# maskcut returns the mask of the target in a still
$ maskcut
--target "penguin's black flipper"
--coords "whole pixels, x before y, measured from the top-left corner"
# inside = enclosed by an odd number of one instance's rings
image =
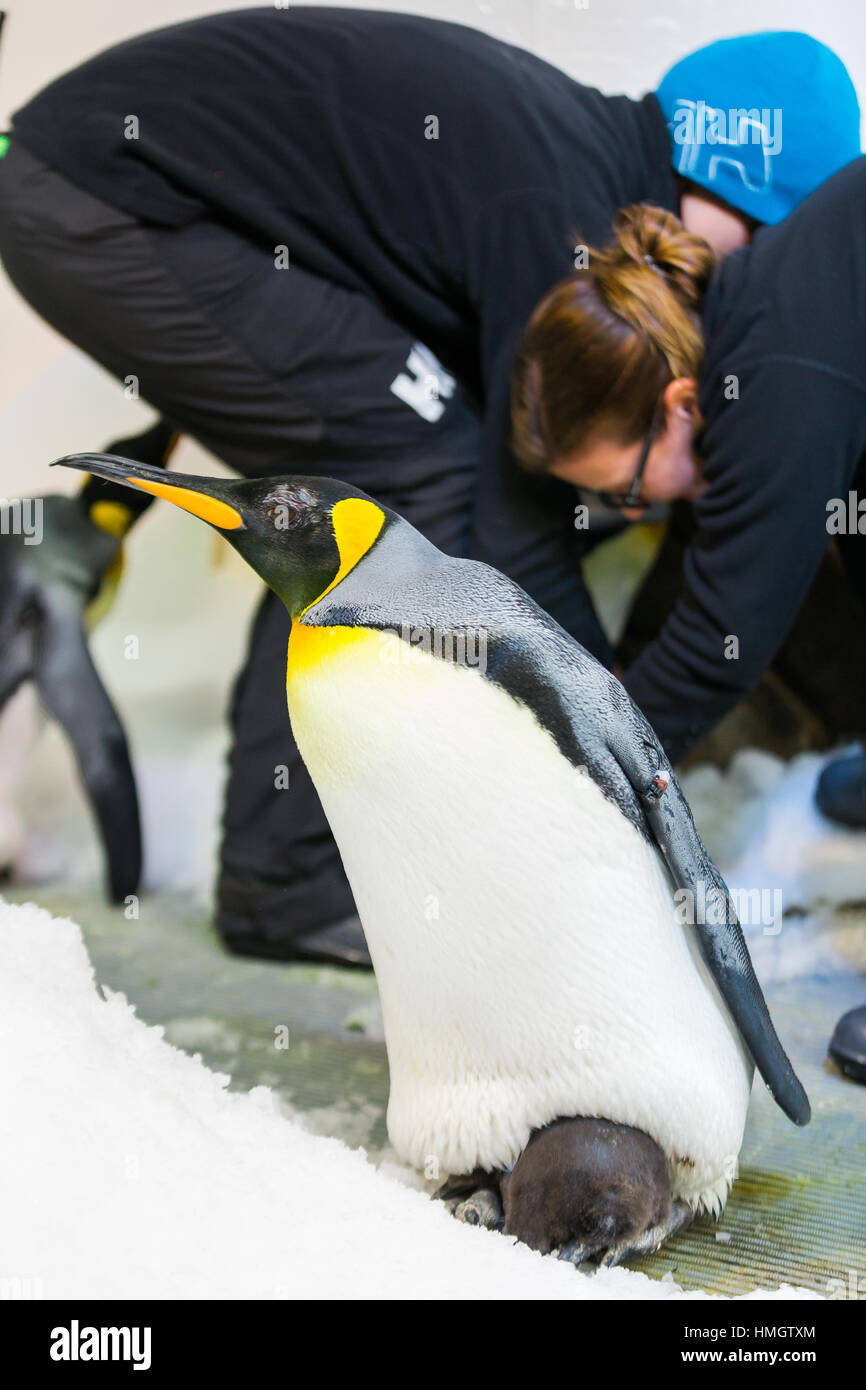
[[[138,889],[142,855],[138,798],[126,737],[118,715],[91,659],[79,609],[73,598],[57,588],[42,594],[41,619],[32,674],[44,707],[62,725],[73,746],[84,785],[96,817],[105,853],[110,900],[120,902]]]
[[[630,783],[676,888],[690,892],[690,902],[696,905],[694,924],[705,960],[761,1076],[784,1113],[797,1125],[806,1125],[812,1115],[808,1098],[776,1033],[746,943],[730,893],[695,828],[692,814],[656,737],[641,715],[631,727],[610,728],[607,745]]]
[[[35,682],[44,708],[60,722],[72,742],[85,787],[94,810],[106,854],[108,890],[113,901],[120,901],[137,890],[142,859],[137,794],[126,741],[118,716],[92,662],[87,645],[84,627],[87,611],[119,549],[119,539],[93,524],[79,498],[51,495],[35,500],[27,531],[23,524],[24,512],[6,514],[0,558],[0,710],[22,682]]]

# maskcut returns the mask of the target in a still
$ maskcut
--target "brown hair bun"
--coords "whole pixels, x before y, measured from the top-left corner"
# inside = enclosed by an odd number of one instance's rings
[[[525,331],[512,384],[512,445],[523,467],[537,471],[549,468],[554,459],[577,452],[592,435],[604,434],[628,446],[646,436],[670,380],[698,377],[704,346],[699,309],[715,263],[714,252],[703,238],[687,231],[675,215],[652,205],[631,205],[620,210],[609,245],[589,250],[588,265],[560,283],[536,306]]]

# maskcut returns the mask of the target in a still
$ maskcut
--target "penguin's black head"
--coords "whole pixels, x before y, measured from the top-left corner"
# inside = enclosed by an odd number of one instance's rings
[[[107,454],[77,454],[58,459],[55,463],[85,471],[108,480],[142,490],[177,504],[219,530],[284,603],[293,619],[330,589],[370,550],[392,514],[358,490],[332,479],[295,476],[266,479],[226,480],[175,474]]]

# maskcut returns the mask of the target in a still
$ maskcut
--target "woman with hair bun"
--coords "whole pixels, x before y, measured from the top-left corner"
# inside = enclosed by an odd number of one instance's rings
[[[750,244],[715,265],[710,247],[668,212],[646,207],[624,209],[611,244],[589,255],[588,266],[555,287],[538,305],[524,334],[512,391],[513,447],[523,467],[597,492],[630,519],[639,519],[649,502],[691,499],[696,529],[685,552],[682,589],[660,631],[623,676],[625,686],[652,723],[675,762],[758,682],[786,635],[834,537],[851,583],[866,603],[866,541],[851,522],[849,493],[866,494],[866,157],[837,173],[779,226],[761,229]],[[866,756],[830,763],[818,786],[818,805],[826,814],[849,825],[866,825]],[[866,1082],[866,1006],[841,1019],[830,1050],[848,1075]],[[840,498],[848,521],[840,526]]]
[[[623,208],[616,222],[614,239],[605,248],[589,252],[589,267],[557,285],[534,311],[523,339],[512,391],[513,446],[518,459],[529,472],[548,472],[608,496],[616,489],[602,486],[620,477],[612,454],[653,437],[652,493],[643,492],[641,502],[629,507],[628,489],[619,489],[616,503],[627,517],[639,517],[646,500],[662,501],[695,496],[701,484],[691,448],[692,424],[698,419],[697,380],[705,347],[700,310],[717,259],[705,239],[687,230],[674,214],[648,204]]]

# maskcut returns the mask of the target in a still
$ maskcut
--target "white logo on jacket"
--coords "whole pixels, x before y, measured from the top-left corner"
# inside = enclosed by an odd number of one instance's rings
[[[454,393],[456,381],[442,366],[432,352],[419,342],[412,345],[406,364],[408,371],[399,373],[390,386],[390,391],[407,404],[428,422],[434,423],[440,419],[445,409],[443,399],[449,399]]]

